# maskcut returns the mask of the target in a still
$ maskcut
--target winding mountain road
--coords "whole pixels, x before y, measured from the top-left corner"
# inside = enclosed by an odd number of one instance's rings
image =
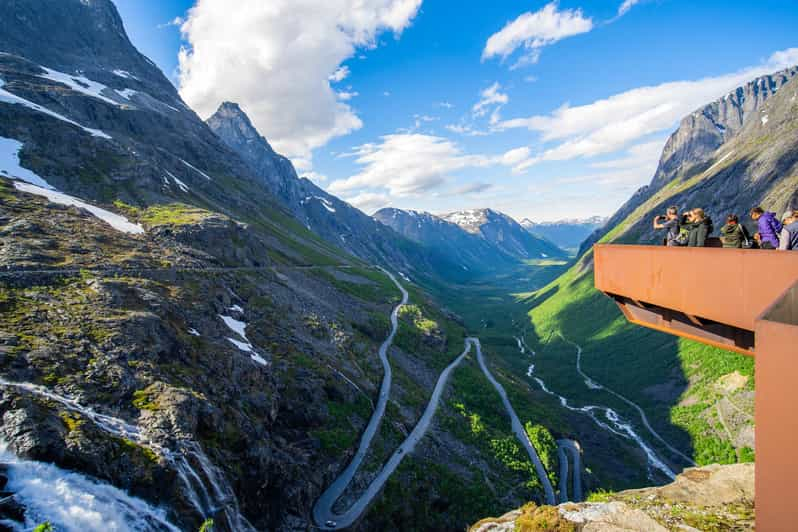
[[[557,440],[558,454],[560,465],[560,503],[564,503],[570,501],[578,502],[582,500],[581,473],[581,454],[578,445],[575,441],[566,439]],[[573,492],[571,497],[568,496],[568,487],[567,483],[569,474],[569,467],[568,454],[570,454],[573,462]]]
[[[478,362],[484,374],[498,392],[511,421],[512,430],[527,452],[535,468],[538,477],[544,489],[545,497],[548,504],[552,505],[556,504],[556,500],[554,491],[543,465],[523,426],[513,408],[502,385],[497,381],[488,369],[485,363],[481,350],[481,346],[478,339],[474,338],[470,339],[475,345],[477,354]]]
[[[389,335],[379,348],[378,354],[383,366],[384,374],[376,407],[362,436],[357,452],[348,466],[322,494],[314,505],[313,512],[314,519],[318,525],[325,529],[336,529],[348,526],[357,519],[373,496],[367,497],[369,490],[346,512],[341,515],[335,515],[332,510],[332,506],[341,496],[355,475],[366,455],[384,415],[390,393],[392,378],[392,371],[387,355],[387,350],[392,344],[398,329],[398,314],[402,306],[406,305],[408,300],[408,293],[391,273],[383,269],[382,271],[388,276],[401,292],[402,296],[401,302],[394,308],[390,316],[391,326],[391,331]],[[326,526],[326,522],[335,522],[337,526]]]
[[[383,269],[402,293],[402,302],[391,312],[391,332],[380,348],[379,354],[384,370],[384,376],[377,405],[361,438],[357,452],[347,467],[318,498],[313,509],[313,518],[317,527],[323,530],[337,530],[349,527],[361,516],[405,457],[412,452],[430,427],[451,373],[465,358],[473,347],[476,351],[478,362],[484,374],[498,392],[511,420],[513,432],[524,447],[532,462],[543,487],[547,504],[556,504],[555,494],[544,467],[522,424],[511,405],[504,389],[492,375],[485,364],[478,338],[466,338],[464,351],[441,372],[426,408],[413,430],[391,456],[360,496],[347,510],[340,514],[333,511],[334,504],[342,495],[351,482],[365,458],[372,441],[384,416],[391,385],[391,367],[387,357],[387,352],[398,330],[398,312],[407,303],[408,293],[391,273]]]

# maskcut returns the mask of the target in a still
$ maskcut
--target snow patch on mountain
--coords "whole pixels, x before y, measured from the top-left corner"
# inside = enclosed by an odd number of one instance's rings
[[[191,169],[195,171],[205,178],[210,181],[211,177],[207,174],[201,170],[200,170],[186,161],[182,159],[179,160],[185,165]]]
[[[167,170],[165,170],[166,173],[184,193],[189,191],[189,187],[183,181],[178,178],[173,174]]]
[[[255,352],[254,348],[248,339],[245,332],[247,324],[230,316],[220,315],[219,316],[228,328],[244,340],[243,342],[229,337],[225,338],[240,350],[249,354],[251,359],[260,365],[267,366],[268,362]],[[228,310],[243,312],[243,309],[236,304]]]
[[[127,79],[133,79],[137,80],[139,79],[128,72],[128,71],[117,69],[118,70],[113,70],[113,74],[119,77],[121,77]]]
[[[50,189],[19,181],[14,181],[15,188],[21,191],[45,197],[50,201],[57,204],[72,206],[86,210],[96,217],[102,220],[118,231],[130,234],[141,234],[145,232],[141,225],[132,223],[125,217],[90,204],[72,196]]]
[[[15,105],[20,105],[42,113],[80,128],[93,136],[108,139],[112,139],[109,135],[99,130],[86,127],[78,123],[48,109],[42,106],[20,97],[4,89],[5,81],[0,77],[0,103],[5,103]]]
[[[326,210],[332,213],[337,212],[330,201],[320,196],[308,196],[301,200],[299,205],[305,205],[310,201],[315,199],[319,201]]]
[[[81,75],[68,74],[61,72],[42,66],[40,67],[46,72],[37,76],[42,78],[66,85],[72,90],[103,101],[113,105],[118,106],[120,103],[103,95],[103,92],[114,92],[112,89],[101,83],[89,79]]]
[[[54,189],[45,180],[36,174],[20,166],[19,152],[22,150],[23,144],[13,139],[0,137],[0,175],[7,177],[15,178],[40,187],[44,189]]]

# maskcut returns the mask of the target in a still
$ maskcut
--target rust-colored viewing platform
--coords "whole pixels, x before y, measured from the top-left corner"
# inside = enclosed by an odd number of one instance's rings
[[[798,508],[792,488],[798,479],[798,459],[794,456],[798,445],[798,252],[705,248],[675,248],[651,246],[595,245],[594,250],[596,288],[614,299],[628,320],[633,323],[755,357],[756,398],[755,403],[756,438],[756,529],[767,532],[798,530]]]

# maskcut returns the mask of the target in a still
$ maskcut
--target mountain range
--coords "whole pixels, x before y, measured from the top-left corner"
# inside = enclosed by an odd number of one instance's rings
[[[310,230],[331,244],[371,263],[395,267],[403,271],[421,274],[442,273],[448,276],[454,271],[452,258],[436,249],[424,249],[347,203],[328,193],[306,178],[299,178],[291,162],[273,150],[266,139],[255,129],[250,120],[237,103],[224,102],[206,122],[211,130],[234,152],[239,155],[266,188],[288,212]]]
[[[451,213],[439,216],[424,212],[391,208],[384,208],[373,214],[374,218],[405,237],[430,249],[434,249],[451,258],[464,269],[485,272],[494,271],[498,268],[506,268],[525,260],[547,258],[562,258],[565,252],[549,242],[529,234],[516,222],[508,216],[489,209],[481,209]]]
[[[548,240],[556,244],[563,249],[574,251],[578,250],[581,243],[595,231],[605,225],[608,219],[600,216],[595,216],[585,219],[566,219],[555,221],[550,221],[534,222],[527,218],[523,219],[520,223],[525,229],[534,235]]]

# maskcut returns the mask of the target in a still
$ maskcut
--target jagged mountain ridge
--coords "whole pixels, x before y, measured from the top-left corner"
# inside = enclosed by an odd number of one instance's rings
[[[451,212],[440,217],[444,220],[456,224],[468,232],[479,236],[507,254],[521,260],[564,256],[564,252],[552,243],[534,236],[527,231],[517,222],[509,216],[489,208]]]
[[[586,251],[609,231],[620,223],[638,207],[657,193],[668,183],[676,179],[684,180],[695,169],[706,163],[724,143],[735,137],[750,120],[756,120],[763,105],[798,74],[798,65],[771,74],[758,77],[715,101],[703,106],[681,120],[679,126],[666,143],[655,173],[650,184],[638,190],[608,221],[604,227],[597,230],[580,248],[580,255]],[[739,212],[746,212],[749,207]]]
[[[438,250],[449,257],[463,269],[477,271],[487,271],[497,268],[512,266],[516,259],[498,250],[486,240],[465,231],[460,227],[429,213],[391,208],[384,208],[373,214],[374,218],[408,238],[429,248]]]
[[[528,234],[513,220],[507,216],[488,209],[467,212],[479,213],[470,225],[461,225],[441,216],[437,216],[430,213],[392,208],[383,208],[373,215],[375,219],[390,227],[409,239],[419,243],[430,249],[438,250],[451,258],[464,269],[485,272],[512,266],[523,260],[536,258],[557,257],[563,256],[564,252],[549,242]]]
[[[579,248],[580,244],[596,230],[604,226],[609,218],[606,217],[595,216],[585,219],[567,219],[555,221],[550,221],[534,222],[527,218],[523,219],[520,223],[527,231],[541,238],[549,240],[564,249],[571,250],[575,250]]]
[[[282,206],[291,212],[301,223],[332,244],[370,262],[398,268],[422,276],[433,272],[450,277],[457,274],[451,257],[437,249],[425,249],[344,201],[328,193],[308,179],[299,177],[290,161],[274,151],[267,141],[256,129],[239,105],[225,101],[207,121],[210,128],[229,148],[238,153],[280,202]]]

